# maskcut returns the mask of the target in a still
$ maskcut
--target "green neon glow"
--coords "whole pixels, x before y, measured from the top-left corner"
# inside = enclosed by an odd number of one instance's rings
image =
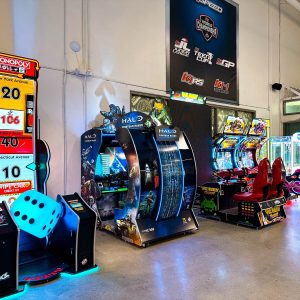
[[[128,188],[120,188],[116,190],[104,191],[102,191],[103,195],[105,193],[110,193],[123,192],[128,191]]]
[[[61,278],[78,278],[86,276],[91,274],[96,273],[101,269],[99,268],[101,267],[97,266],[92,269],[75,274],[63,273],[61,273]]]

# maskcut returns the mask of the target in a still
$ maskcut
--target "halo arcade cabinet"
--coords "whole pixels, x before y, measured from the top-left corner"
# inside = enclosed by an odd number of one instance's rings
[[[121,115],[115,124],[117,129],[115,133],[110,132],[109,127],[95,128],[87,131],[81,136],[82,154],[82,197],[98,212],[101,228],[112,232],[125,241],[144,247],[150,243],[174,235],[193,231],[198,229],[198,224],[192,209],[196,190],[196,170],[194,156],[187,137],[176,128],[168,126],[155,126],[151,118],[144,114],[137,111]]]

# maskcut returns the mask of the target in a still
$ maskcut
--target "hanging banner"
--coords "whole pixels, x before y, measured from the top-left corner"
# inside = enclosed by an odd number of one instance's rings
[[[169,24],[169,35],[167,35],[167,89],[174,91],[183,91],[196,94],[207,97],[211,100],[239,105],[238,80],[238,38],[237,34],[238,22],[238,5],[230,0],[169,0],[169,6],[167,19]]]

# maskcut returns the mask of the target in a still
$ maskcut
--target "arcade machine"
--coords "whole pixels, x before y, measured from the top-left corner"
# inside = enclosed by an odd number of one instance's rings
[[[243,179],[245,175],[244,170],[237,170],[237,149],[245,137],[243,133],[245,129],[245,122],[240,118],[229,116],[228,117],[225,124],[223,133],[216,138],[215,139],[213,147],[213,164],[214,174],[217,178],[217,182],[209,182],[201,185],[200,190],[201,197],[200,198],[200,211],[206,216],[216,218],[220,218],[219,213],[224,210],[230,209],[235,206],[233,199],[233,195],[244,190],[247,184],[245,180]],[[205,197],[204,194],[210,194],[216,192],[220,192],[220,196],[218,198],[214,197]]]
[[[283,160],[286,170],[287,175],[291,175],[292,173],[292,137],[290,136],[273,136],[275,137],[270,137],[270,161],[272,164],[277,157],[281,157]]]
[[[94,255],[96,222],[96,214],[84,201],[78,194],[58,196],[56,201],[36,191],[32,190],[23,193],[15,200],[10,209],[5,200],[0,205],[0,297],[20,292],[24,289],[25,284],[37,284],[44,283],[59,277],[62,272],[74,274],[96,268]]]
[[[103,128],[94,128],[84,133],[81,138],[82,150],[82,197],[98,212],[100,223],[100,228],[110,231],[125,241],[144,247],[154,241],[175,235],[193,231],[198,229],[198,224],[192,209],[194,201],[196,186],[196,168],[193,153],[188,140],[184,133],[177,128],[164,125],[156,126],[150,117],[137,111],[126,114],[116,115],[114,119],[111,114],[106,114]],[[112,131],[115,126],[116,132]]]
[[[0,163],[1,167],[0,176],[0,201],[6,201],[9,207],[20,194],[28,190],[36,189],[43,193],[46,193],[46,183],[49,173],[49,166],[50,152],[48,146],[44,141],[38,140],[37,103],[37,80],[39,72],[39,65],[38,61],[26,58],[0,53],[0,155]]]
[[[228,170],[233,169],[239,167],[236,157],[237,157],[237,150],[245,138],[244,134],[245,126],[243,119],[231,116],[228,116],[224,129],[222,134],[217,136],[214,138],[212,154],[213,158],[213,171]]]
[[[251,126],[248,132],[248,136],[241,142],[237,150],[237,156],[238,158],[237,163],[239,168],[248,168],[250,169],[255,167],[259,164],[260,160],[268,156],[266,144],[268,140],[266,136],[266,132],[268,124],[266,120],[260,119],[253,119]]]

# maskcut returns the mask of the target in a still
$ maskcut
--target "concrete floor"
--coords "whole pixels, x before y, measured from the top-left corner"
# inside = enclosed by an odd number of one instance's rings
[[[62,278],[48,284],[34,287],[29,287],[25,295],[15,299],[47,299],[104,299],[108,300],[123,299],[237,299],[300,299],[300,200],[286,209],[288,217],[285,221],[260,230],[255,230],[205,219],[199,219],[200,229],[197,233],[161,242],[145,249],[141,249],[125,243],[106,233],[97,232],[97,262],[101,267],[100,271],[83,277],[69,278]]]

